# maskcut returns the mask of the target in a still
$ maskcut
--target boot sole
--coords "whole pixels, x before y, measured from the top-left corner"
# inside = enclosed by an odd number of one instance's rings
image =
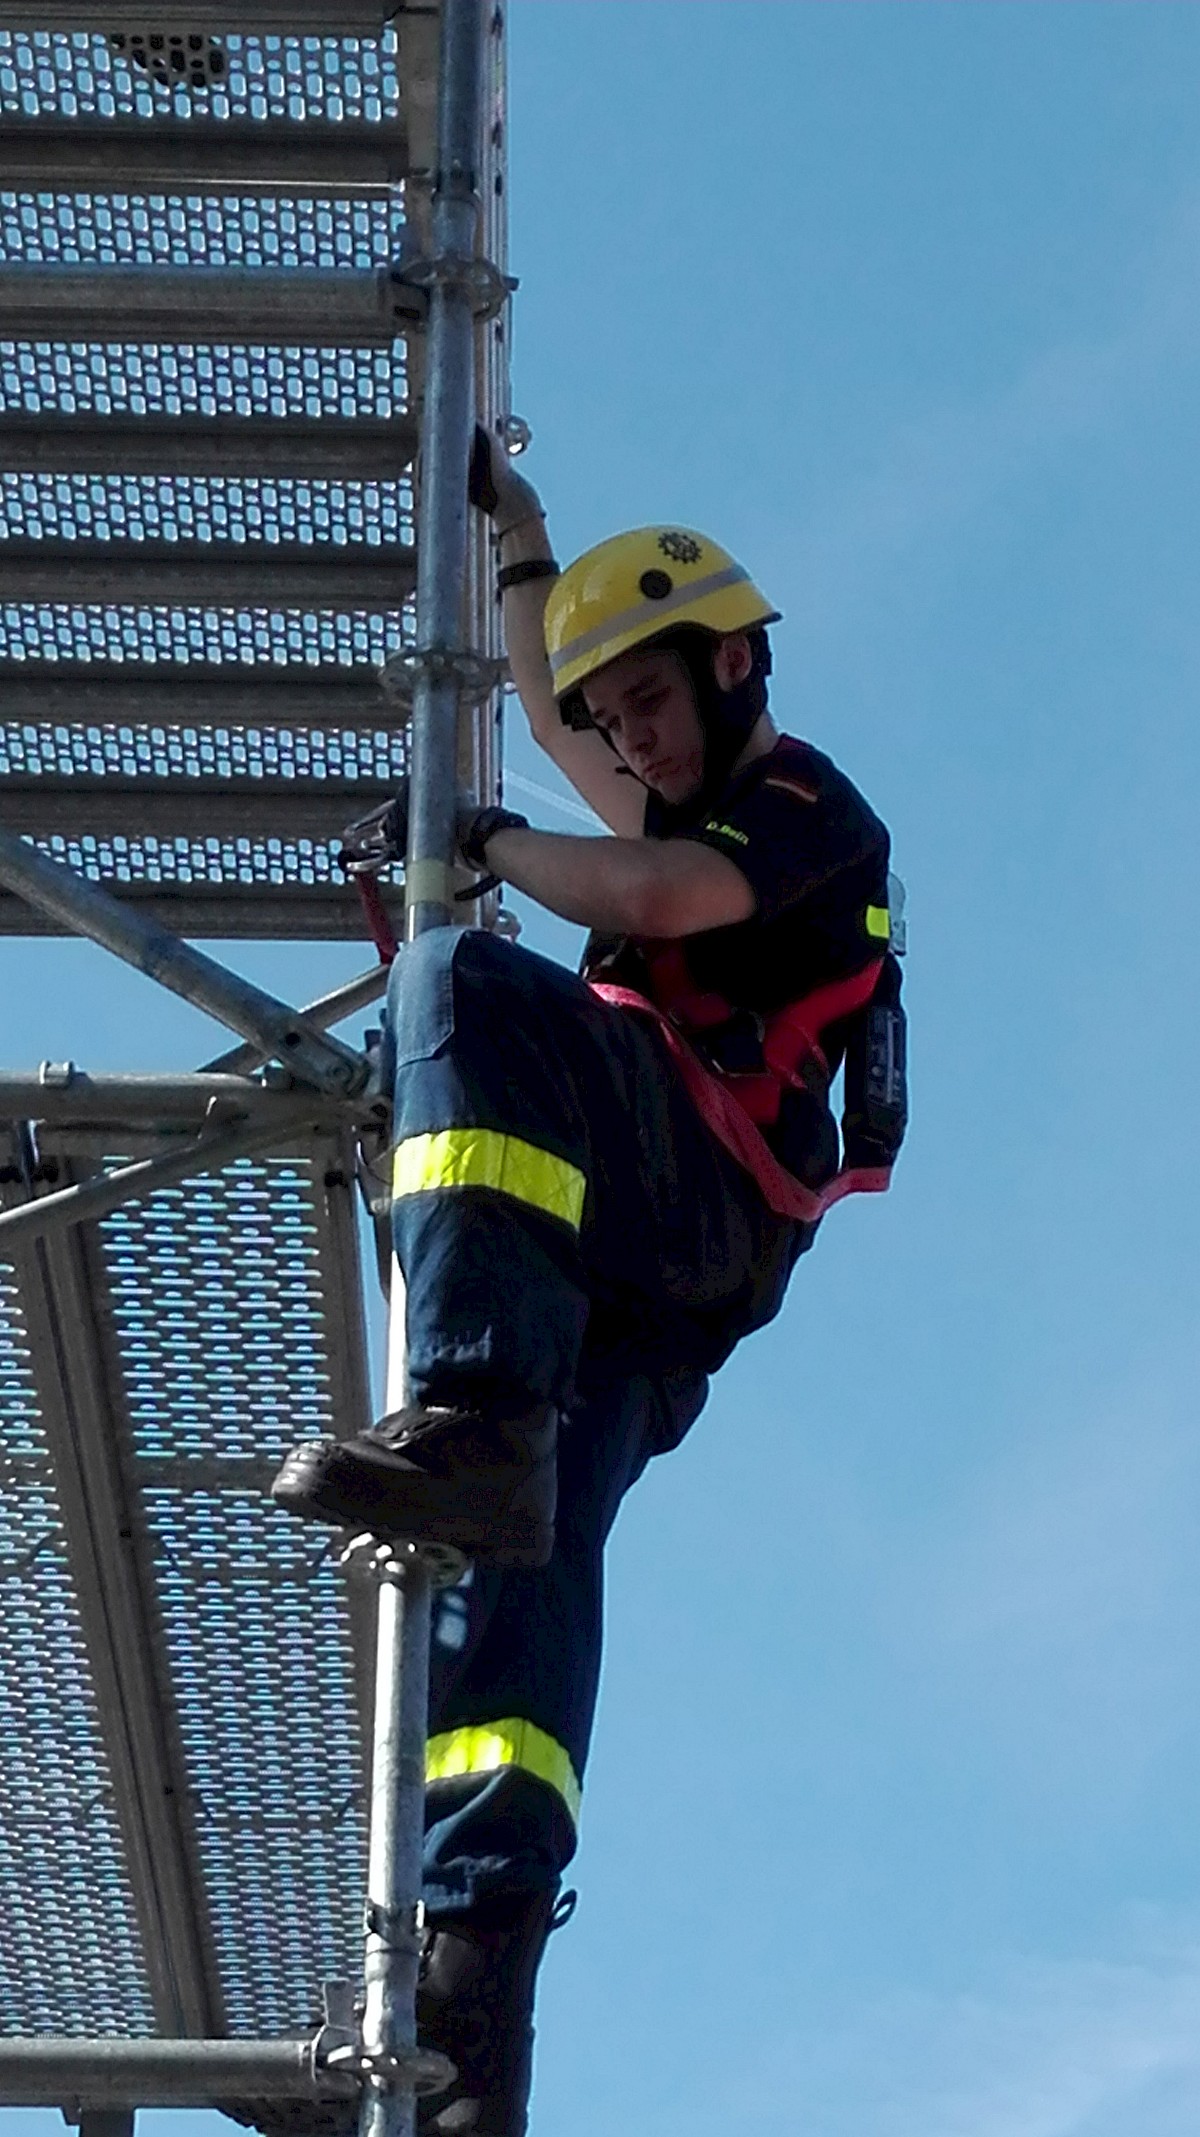
[[[539,1569],[547,1564],[553,1551],[554,1531],[520,1510],[492,1514],[418,1510],[388,1503],[387,1488],[382,1482],[375,1488],[344,1461],[339,1467],[336,1448],[313,1458],[301,1450],[287,1457],[270,1490],[273,1502],[298,1519],[334,1526],[364,1529],[386,1542],[430,1542],[448,1546],[475,1560],[502,1568]]]

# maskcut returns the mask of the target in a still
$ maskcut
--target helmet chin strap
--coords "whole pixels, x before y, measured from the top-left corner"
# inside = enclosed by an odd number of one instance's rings
[[[661,836],[691,827],[706,815],[725,787],[765,707],[762,677],[753,671],[726,691],[718,683],[713,664],[714,640],[688,632],[673,648],[684,661],[692,686],[704,736],[703,778],[695,792],[680,803],[668,804],[651,791],[651,805],[647,820],[647,834]]]
[[[644,787],[648,793],[653,791],[645,780],[634,769],[622,759],[607,729],[595,727],[594,731],[598,733],[606,745],[619,760],[614,767],[614,776],[632,778]]]

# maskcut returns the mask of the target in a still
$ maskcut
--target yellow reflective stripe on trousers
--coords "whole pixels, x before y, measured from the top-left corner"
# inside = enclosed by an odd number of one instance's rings
[[[550,1214],[579,1231],[586,1193],[586,1176],[570,1163],[515,1136],[483,1128],[452,1128],[407,1138],[396,1147],[392,1190],[396,1200],[422,1192],[467,1187],[487,1188]]]
[[[581,1806],[581,1788],[567,1750],[550,1735],[523,1719],[504,1719],[486,1724],[459,1728],[429,1739],[426,1754],[426,1782],[491,1772],[514,1766],[548,1784],[561,1796],[574,1823],[578,1824]]]

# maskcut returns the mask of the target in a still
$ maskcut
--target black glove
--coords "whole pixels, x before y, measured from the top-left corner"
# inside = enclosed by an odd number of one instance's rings
[[[495,513],[499,501],[492,468],[492,443],[488,432],[481,425],[475,425],[468,475],[468,501],[491,518]]]
[[[529,829],[528,818],[501,806],[489,805],[460,820],[458,835],[459,852],[468,865],[479,870],[487,870],[486,849],[488,840],[502,829]],[[493,873],[489,873],[471,887],[456,894],[456,903],[479,899],[498,887],[502,879]]]
[[[342,832],[342,846],[338,856],[339,864],[345,874],[374,874],[394,862],[404,860],[408,842],[409,782],[406,776],[401,781],[394,798],[349,826]]]
[[[517,472],[502,442],[481,426],[476,425],[468,472],[468,501],[492,520],[496,536],[501,537],[523,522],[544,517],[544,510],[537,491],[528,480]]]

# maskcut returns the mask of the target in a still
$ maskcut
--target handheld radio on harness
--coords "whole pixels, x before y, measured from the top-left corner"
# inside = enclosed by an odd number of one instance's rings
[[[888,883],[892,943],[870,1002],[850,1019],[845,1032],[842,1129],[845,1168],[891,1168],[902,1144],[908,1120],[907,1060],[907,1025],[901,1000],[902,976],[899,960],[906,952],[905,887],[894,873]]]

